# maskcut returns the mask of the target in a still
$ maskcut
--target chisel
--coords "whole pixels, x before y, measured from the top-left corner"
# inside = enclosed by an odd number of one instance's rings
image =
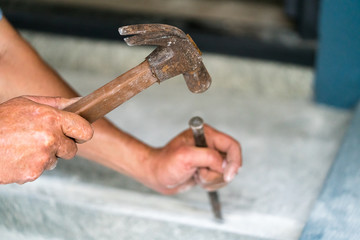
[[[195,142],[196,147],[204,147],[204,148],[208,147],[206,141],[204,133],[203,124],[203,119],[199,117],[194,117],[190,119],[189,124],[190,128],[192,129]],[[219,197],[217,191],[208,191],[208,194],[210,201],[213,213],[215,218],[219,220],[222,220],[221,205],[219,199]]]

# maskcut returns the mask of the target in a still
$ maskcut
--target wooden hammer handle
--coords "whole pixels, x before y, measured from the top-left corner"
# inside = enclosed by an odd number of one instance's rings
[[[110,82],[86,96],[82,98],[78,101],[67,107],[63,110],[78,114],[87,120],[91,123],[104,116],[109,112],[128,100],[132,97],[150,86],[158,80],[152,73],[149,65],[147,61],[142,62],[142,63],[116,78]]]

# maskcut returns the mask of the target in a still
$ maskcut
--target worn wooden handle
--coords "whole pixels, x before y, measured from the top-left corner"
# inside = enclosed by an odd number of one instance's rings
[[[155,76],[153,76],[149,65],[147,61],[142,62],[142,63],[116,78],[110,82],[86,96],[82,98],[78,101],[67,107],[63,110],[78,114],[83,117],[91,123],[102,117],[143,90],[150,86],[158,80]]]

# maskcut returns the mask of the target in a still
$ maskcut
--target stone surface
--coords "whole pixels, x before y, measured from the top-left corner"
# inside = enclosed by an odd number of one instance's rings
[[[206,94],[196,95],[190,93],[182,79],[174,79],[151,87],[110,113],[109,117],[116,125],[153,146],[161,146],[186,127],[188,120],[194,115],[201,115],[209,124],[230,134],[241,142],[244,150],[244,166],[232,184],[219,191],[224,210],[225,222],[221,224],[213,222],[206,193],[198,188],[176,196],[161,196],[138,183],[113,171],[82,159],[67,161],[61,160],[54,171],[47,172],[37,181],[20,186],[10,185],[1,187],[0,224],[2,228],[19,234],[24,232],[34,236],[47,236],[62,239],[169,239],[169,235],[173,239],[298,239],[313,202],[316,198],[338,147],[350,116],[349,112],[319,106],[305,100],[285,100],[250,97],[245,98],[224,89],[215,84]],[[107,81],[109,76],[67,71],[59,71],[82,95],[88,93]]]
[[[334,158],[351,115],[348,111],[338,110],[311,103],[312,70],[284,65],[211,55],[205,55],[205,62],[213,78],[213,85],[206,93],[199,95],[190,94],[181,76],[160,84],[156,84],[107,115],[116,125],[147,143],[156,146],[162,146],[179,132],[188,127],[187,122],[193,115],[200,115],[209,124],[228,133],[241,142],[243,148],[244,166],[231,184],[219,191],[224,213],[225,223],[213,222],[206,193],[198,187],[177,196],[161,196],[138,183],[109,169],[83,159],[77,158],[70,161],[60,160],[56,169],[45,173],[39,180],[23,185],[9,185],[0,187],[0,235],[10,240],[29,239],[210,239],[295,239],[299,237],[312,205],[317,197],[329,168]],[[141,61],[146,55],[142,49],[124,47],[114,43],[110,43],[30,34],[28,38],[71,85],[83,95],[89,93]]]

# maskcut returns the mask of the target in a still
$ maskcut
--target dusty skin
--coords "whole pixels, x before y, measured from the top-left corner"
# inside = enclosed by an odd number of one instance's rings
[[[0,22],[0,107],[1,130],[0,139],[0,183],[6,183],[15,182],[22,183],[36,179],[46,169],[52,168],[57,157],[70,158],[76,153],[76,144],[72,138],[82,141],[90,139],[90,126],[75,116],[59,110],[60,103],[53,103],[44,97],[59,96],[70,99],[79,96],[55,71],[48,66],[31,47],[12,27],[4,17]],[[191,130],[186,130],[177,136],[162,148],[154,148],[148,145],[119,129],[106,119],[102,118],[91,124],[94,131],[92,139],[82,144],[77,144],[78,155],[113,169],[132,178],[157,191],[164,194],[174,194],[188,189],[197,183],[209,190],[216,189],[225,185],[233,178],[241,165],[241,153],[240,144],[229,136],[206,125],[204,130],[209,148],[203,149],[195,147]],[[15,98],[22,95],[45,96],[31,99]],[[219,151],[226,155],[225,161]]]
[[[177,136],[164,147],[159,149],[153,149],[150,154],[153,161],[150,165],[150,171],[156,178],[154,184],[150,184],[150,187],[164,194],[171,194],[187,190],[193,185],[198,184],[207,190],[215,190],[224,186],[232,180],[237,173],[238,169],[241,165],[241,158],[240,145],[233,138],[218,131],[208,125],[204,125],[204,129],[207,139],[209,148],[199,148],[194,146],[195,144],[191,129],[186,130]],[[220,152],[227,153],[225,157]]]
[[[75,114],[59,110],[56,108],[62,108],[66,103],[70,103],[70,100],[60,98],[44,97],[19,97],[10,100],[0,105],[0,147],[0,177],[0,183],[4,184],[14,182],[19,183],[23,183],[35,180],[41,175],[44,170],[51,170],[56,164],[58,157],[65,159],[70,159],[74,157],[77,151],[77,146],[75,141],[79,143],[90,140],[93,135],[93,131],[91,126],[86,120]],[[49,105],[41,104],[44,103]]]

